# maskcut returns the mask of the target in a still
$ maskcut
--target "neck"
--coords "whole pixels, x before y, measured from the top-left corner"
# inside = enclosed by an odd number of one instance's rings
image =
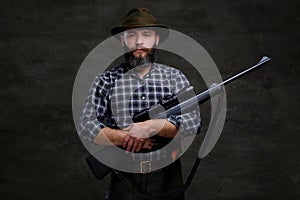
[[[138,66],[134,68],[136,74],[141,78],[142,78],[150,71],[151,65],[152,64],[148,64],[146,65]]]

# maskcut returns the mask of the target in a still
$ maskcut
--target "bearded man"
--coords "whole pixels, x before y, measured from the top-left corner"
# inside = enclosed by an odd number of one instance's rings
[[[124,149],[124,151],[136,153],[151,153],[147,161],[143,160],[140,166],[141,168],[140,173],[131,173],[125,172],[111,173],[111,179],[109,188],[109,192],[106,198],[113,200],[132,199],[136,200],[149,198],[150,199],[163,199],[167,197],[163,194],[169,194],[181,188],[183,184],[180,160],[175,157],[173,152],[168,151],[162,148],[176,137],[181,137],[198,131],[200,124],[200,115],[198,111],[192,111],[183,114],[170,116],[165,119],[151,119],[143,122],[133,123],[132,119],[133,115],[156,104],[163,98],[177,93],[185,87],[191,85],[184,74],[179,70],[156,62],[156,48],[159,43],[167,39],[169,32],[169,28],[157,22],[148,9],[144,8],[137,8],[129,11],[121,25],[112,29],[111,33],[118,38],[126,53],[124,54],[125,62],[107,71],[96,76],[91,86],[83,111],[79,126],[79,134],[82,139],[87,140],[99,145],[115,145]],[[150,168],[157,162],[160,162],[162,159],[169,160],[171,164],[163,168],[154,171]],[[183,193],[176,197],[177,200],[184,200],[184,194]],[[119,175],[120,173],[127,181],[122,180]],[[180,126],[182,130],[179,135],[178,130]],[[132,188],[127,187],[129,182]],[[138,192],[132,192],[133,189]]]

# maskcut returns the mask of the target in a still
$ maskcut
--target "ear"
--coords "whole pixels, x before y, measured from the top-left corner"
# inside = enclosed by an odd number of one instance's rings
[[[120,36],[120,41],[122,46],[124,46],[125,41],[124,40],[124,35],[122,33]]]
[[[155,42],[157,46],[159,44],[159,40],[160,38],[158,34],[156,34],[155,38],[156,36],[156,41]]]

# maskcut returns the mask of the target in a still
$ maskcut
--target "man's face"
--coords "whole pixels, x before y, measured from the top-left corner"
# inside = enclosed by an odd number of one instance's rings
[[[136,58],[144,58],[149,54],[153,47],[157,45],[159,41],[159,37],[154,30],[145,28],[141,28],[137,29],[133,29],[125,31],[123,35],[121,36],[121,40],[123,47],[125,44],[129,51],[131,51],[133,56]]]
[[[133,68],[137,67],[138,66],[145,66],[152,63],[156,62],[156,53],[155,48],[159,41],[159,36],[154,30],[147,28],[139,28],[137,29],[133,29],[125,31],[123,35],[121,35],[121,43],[127,53],[124,54],[126,63]]]

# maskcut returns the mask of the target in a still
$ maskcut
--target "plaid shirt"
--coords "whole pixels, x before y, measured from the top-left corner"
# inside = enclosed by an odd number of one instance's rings
[[[124,64],[96,76],[96,77],[91,86],[83,109],[83,113],[80,119],[79,130],[79,136],[85,140],[93,141],[95,136],[99,133],[101,129],[107,126],[108,127],[116,129],[120,128],[121,129],[126,127],[133,123],[132,116],[136,113],[153,105],[157,104],[159,100],[174,93],[178,93],[181,89],[191,84],[190,83],[182,72],[174,68],[160,64],[154,63],[149,72],[142,79],[136,74],[134,69],[130,71]],[[194,134],[197,132],[200,125],[200,115],[199,111],[194,111],[176,116],[169,116],[167,120],[173,124],[178,128],[180,124],[181,135],[184,136]]]

